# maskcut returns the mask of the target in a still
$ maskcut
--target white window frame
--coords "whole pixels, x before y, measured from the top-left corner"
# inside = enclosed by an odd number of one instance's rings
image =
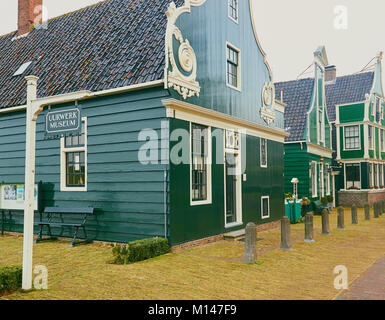
[[[261,199],[261,216],[262,220],[269,219],[270,217],[270,197],[268,196],[262,196]],[[263,200],[264,200],[267,199],[268,203],[268,216],[264,216],[263,213]]]
[[[84,147],[68,148],[65,147],[65,137],[60,138],[60,191],[65,192],[86,192],[88,189],[88,150],[87,152],[88,144],[88,134],[87,121],[87,117],[82,117],[81,122],[82,120],[82,126],[84,122]],[[82,187],[68,187],[67,185],[66,172],[67,168],[66,161],[66,154],[74,152],[84,152],[85,156],[85,185]]]
[[[361,150],[361,130],[360,125],[350,125],[348,126],[344,126],[343,129],[343,150],[346,151],[354,151]],[[359,146],[358,148],[348,149],[346,147],[346,128],[350,128],[351,127],[358,127],[358,134],[359,142]]]
[[[324,165],[320,163],[319,164],[319,181],[320,193],[320,197],[324,197],[325,196],[324,179]]]
[[[240,92],[242,91],[242,61],[241,50],[235,46],[228,42],[226,42],[225,61],[225,68],[226,82],[226,86],[232,89],[236,90]],[[228,48],[230,48],[235,51],[238,52],[238,58],[237,77],[237,87],[233,86],[234,85],[229,84],[228,79],[228,68],[227,70],[228,65],[227,52]]]
[[[347,165],[358,165],[359,171],[359,175],[360,179],[359,181],[359,185],[358,189],[360,189],[362,188],[361,173],[361,163],[357,162],[358,163],[355,162],[351,163],[345,163],[344,166],[344,186],[345,190],[348,190],[347,183],[347,175],[346,171]]]
[[[312,161],[311,164],[311,174],[312,192],[312,198],[316,198],[318,195],[318,171],[317,166],[318,166],[316,161]],[[313,178],[312,172],[313,166],[314,164],[314,176]],[[313,185],[314,183],[314,187],[313,189]]]
[[[230,14],[230,1],[232,0],[228,0],[228,16],[231,20],[237,24],[239,23],[239,0],[236,0],[236,7],[237,19],[234,19]]]
[[[324,110],[323,110],[319,108],[317,114],[317,128],[318,132],[317,133],[318,139],[318,143],[325,143],[325,117]],[[323,118],[321,119],[320,120],[320,115]]]
[[[189,125],[190,130],[189,141],[189,147],[190,171],[190,206],[195,206],[212,204],[212,137],[211,126],[204,125],[197,122],[190,122]],[[208,131],[208,155],[207,162],[208,160],[207,167],[207,200],[195,201],[193,200],[192,179],[193,158],[192,151],[192,123],[199,125],[207,127]]]
[[[374,131],[375,131],[373,126],[369,125],[368,126],[368,138],[369,142],[368,146],[369,150],[374,150]],[[371,136],[370,134],[371,132]]]
[[[370,186],[368,187],[373,187],[374,189],[374,165],[373,163],[369,163],[369,168],[370,182]]]
[[[326,196],[331,195],[330,180],[330,173],[329,168],[330,170],[330,166],[331,165],[327,164],[325,166],[325,173],[327,178],[326,181],[327,184],[325,188],[326,192]]]
[[[263,168],[267,168],[268,166],[268,140],[263,138],[260,138],[260,167]],[[266,164],[264,165],[262,165],[262,140],[265,140],[266,141],[265,146],[266,152],[265,150],[266,160]]]

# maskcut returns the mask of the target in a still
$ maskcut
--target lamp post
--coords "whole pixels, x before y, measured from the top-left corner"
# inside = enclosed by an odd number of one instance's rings
[[[293,185],[293,197],[296,201],[298,198],[298,185],[299,181],[298,178],[293,178],[291,181],[291,182]]]

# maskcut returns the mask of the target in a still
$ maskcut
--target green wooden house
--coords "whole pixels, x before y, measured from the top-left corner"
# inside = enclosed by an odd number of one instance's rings
[[[326,109],[325,86],[325,69],[328,65],[328,58],[324,47],[319,47],[314,54],[314,77],[284,82],[275,83],[276,93],[276,99],[279,99],[287,105],[285,112],[285,128],[291,135],[285,139],[285,146],[284,167],[285,175],[284,184],[286,193],[292,193],[293,189],[292,178],[298,178],[298,199],[306,197],[313,202],[319,200],[328,195],[333,195],[331,170],[332,162],[332,144],[331,127]]]
[[[276,223],[284,214],[282,197],[284,192],[283,178],[284,128],[284,104],[275,98],[272,74],[257,37],[253,17],[254,1],[193,0],[157,1],[109,0],[51,20],[45,28],[30,26],[0,37],[0,178],[2,185],[24,184],[25,158],[26,110],[31,103],[38,103],[43,110],[37,118],[36,157],[36,181],[42,181],[42,206],[93,206],[97,214],[86,224],[90,234],[97,240],[123,242],[157,236],[165,236],[175,245],[243,229],[249,221],[266,226]],[[58,139],[47,139],[47,114],[71,109],[81,113],[82,125],[77,136],[62,136]],[[24,220],[16,215],[6,225],[7,230],[21,232]],[[18,24],[24,26],[37,18],[33,16]],[[20,19],[35,11],[29,9]],[[39,2],[23,0],[29,4]]]
[[[382,52],[375,59],[374,65],[370,66],[373,70],[365,70],[359,73],[340,77],[336,77],[336,68],[332,68],[326,88],[326,92],[328,108],[328,113],[334,127],[333,141],[336,152],[335,156],[340,168],[340,173],[336,178],[336,188],[338,192],[338,204],[344,206],[355,204],[362,207],[367,203],[371,204],[377,201],[385,199],[385,146],[384,93],[382,83]]]

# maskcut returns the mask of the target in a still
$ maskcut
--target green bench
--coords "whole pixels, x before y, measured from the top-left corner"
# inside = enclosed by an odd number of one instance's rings
[[[313,212],[316,214],[322,214],[322,211],[325,209],[329,209],[327,205],[321,204],[323,203],[319,200],[313,202]]]
[[[90,207],[77,208],[57,207],[46,207],[43,213],[40,214],[40,221],[36,223],[40,228],[36,242],[37,243],[44,241],[48,241],[57,240],[57,237],[52,236],[51,228],[61,228],[61,235],[64,228],[71,228],[74,230],[73,239],[70,248],[80,244],[85,244],[92,243],[92,240],[88,239],[85,225],[89,216],[94,214],[94,208]],[[76,241],[78,236],[79,229],[83,230],[85,241]],[[80,222],[77,223],[71,223],[65,222],[64,217],[68,218],[70,217],[74,218]],[[45,226],[48,230],[48,238],[43,238],[43,230]]]

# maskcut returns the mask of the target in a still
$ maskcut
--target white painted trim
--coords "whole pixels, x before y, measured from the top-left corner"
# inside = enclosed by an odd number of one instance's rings
[[[202,123],[190,122],[189,127],[190,132],[189,139],[190,166],[190,206],[194,206],[207,205],[212,204],[212,140],[211,127],[207,125],[208,133],[208,157],[207,162],[208,160],[207,167],[207,199],[199,201],[193,201],[192,190],[192,166],[193,162],[192,147],[192,123],[200,125]]]
[[[84,136],[85,142],[84,147],[70,148],[65,148],[65,137],[60,138],[60,192],[87,192],[88,188],[88,153],[87,149],[88,137],[87,121],[87,117],[82,117],[81,121],[84,122],[85,130],[85,138]],[[85,156],[85,187],[67,187],[66,182],[66,153],[70,153],[73,152],[84,152]]]
[[[83,99],[95,97],[111,95],[121,93],[139,90],[147,88],[162,86],[164,83],[163,79],[149,82],[127,86],[111,89],[94,92],[88,91],[83,91],[75,92],[42,98],[37,100],[40,103],[44,103],[44,106],[51,104],[56,104],[78,100],[80,95],[82,100]],[[6,113],[22,111],[26,110],[27,105],[18,106],[0,109],[0,113]]]
[[[226,42],[226,53],[225,58],[226,66],[225,70],[226,78],[226,86],[237,91],[242,92],[242,58],[241,49],[238,48],[232,44],[227,41]],[[237,87],[235,87],[231,85],[228,83],[227,70],[227,65],[228,61],[227,56],[227,49],[230,48],[235,51],[238,52],[238,58],[237,77]]]
[[[265,126],[249,121],[238,118],[219,112],[174,99],[168,99],[166,100],[161,100],[166,109],[166,116],[170,118],[174,118],[190,122],[191,121],[218,128],[229,130],[245,130],[247,134],[257,137],[262,137],[274,141],[284,143],[284,138],[290,135],[282,129],[276,129]]]
[[[312,198],[314,198],[318,197],[318,183],[317,179],[318,175],[318,163],[315,161],[311,161],[311,170],[314,164],[314,181],[313,179],[313,175],[311,175],[312,191]],[[315,187],[313,191],[313,184],[315,181],[314,187]]]
[[[343,140],[342,138],[343,144],[343,151],[347,151],[345,152],[352,151],[360,151],[362,149],[361,146],[361,126],[359,125],[347,125],[343,126]],[[358,127],[359,137],[359,143],[360,147],[358,148],[350,149],[346,149],[345,136],[345,129],[348,127]]]
[[[261,199],[261,218],[262,220],[269,219],[270,217],[270,197],[268,196],[262,196]],[[266,199],[268,200],[268,216],[264,216],[263,213],[263,200]]]
[[[321,156],[327,158],[332,158],[333,152],[333,150],[322,146],[311,143],[307,143],[307,152],[316,155]]]

